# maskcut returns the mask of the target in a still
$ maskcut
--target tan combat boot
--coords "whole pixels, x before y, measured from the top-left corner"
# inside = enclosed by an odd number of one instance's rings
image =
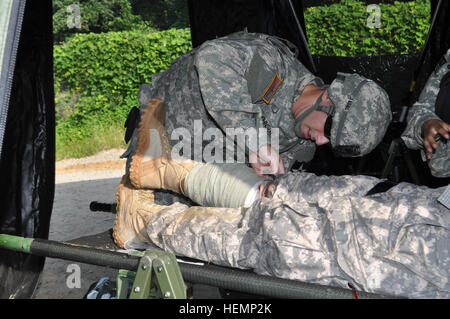
[[[153,98],[147,105],[140,119],[137,136],[137,146],[135,151],[131,158],[129,172],[131,176],[139,175],[142,163],[149,160],[160,157],[171,158],[171,146],[169,141],[167,132],[164,127],[165,115],[165,109],[164,100],[157,98]]]
[[[131,249],[145,248],[146,244],[150,243],[150,239],[146,230],[149,219],[155,214],[167,207],[159,205],[154,203],[154,195],[152,190],[140,189],[135,189],[131,184],[129,180],[128,175],[124,175],[117,189],[116,198],[117,207],[116,212],[116,217],[113,229],[113,237],[116,244],[122,248]]]
[[[133,170],[130,170],[130,179],[132,183],[136,188],[159,189],[166,189],[177,193],[184,194],[183,189],[183,185],[185,177],[193,167],[195,162],[191,160],[179,161],[172,160],[162,157],[158,158],[141,163],[139,167],[135,166]]]
[[[134,187],[140,189],[144,188],[153,189],[167,189],[177,193],[182,193],[180,185],[189,171],[193,167],[194,162],[189,160],[183,161],[175,161],[171,160],[171,147],[168,139],[168,135],[164,127],[165,112],[165,108],[163,100],[156,98],[149,102],[141,118],[138,129],[138,142],[136,151],[132,158],[129,171],[130,180]]]

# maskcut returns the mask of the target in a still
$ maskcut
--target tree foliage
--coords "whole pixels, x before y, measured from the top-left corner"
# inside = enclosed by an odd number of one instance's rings
[[[72,0],[53,0],[53,22],[54,38],[56,42],[64,41],[66,37],[78,33],[91,33],[89,32],[99,33],[113,31],[140,30],[151,30],[150,24],[146,22],[138,15],[133,14],[131,4],[129,0],[80,0],[76,1]],[[79,16],[80,25],[75,24],[78,12]],[[79,8],[79,12],[73,9],[75,5]]]
[[[55,42],[63,42],[67,37],[77,33],[87,33],[91,32],[98,33],[113,31],[146,30],[164,30],[172,28],[184,28],[189,27],[189,21],[187,5],[187,0],[104,0],[100,1],[96,0],[53,0],[53,23]],[[80,27],[73,26],[77,12],[72,9],[73,4],[79,8],[80,20]]]
[[[134,13],[140,15],[144,20],[148,22],[154,27],[160,30],[163,30],[171,28],[185,28],[189,27],[189,18],[187,4],[188,0],[154,0],[150,1],[146,0],[131,0]]]

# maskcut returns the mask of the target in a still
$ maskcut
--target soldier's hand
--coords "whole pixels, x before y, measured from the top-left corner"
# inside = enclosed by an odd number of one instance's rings
[[[272,149],[271,145],[267,145],[260,148],[256,153],[252,153],[249,158],[251,167],[252,167],[256,174],[263,177],[267,177],[268,174],[276,175],[285,173],[285,171],[282,159],[276,151]]]
[[[425,122],[422,126],[422,132],[424,139],[424,146],[426,150],[427,159],[431,159],[433,152],[437,149],[438,145],[437,141],[435,139],[436,135],[439,134],[444,138],[448,140],[450,131],[450,125],[447,123],[439,119],[433,119]]]

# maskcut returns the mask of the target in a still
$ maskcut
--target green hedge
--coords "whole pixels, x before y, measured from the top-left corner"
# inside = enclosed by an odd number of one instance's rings
[[[57,159],[71,155],[58,154],[61,144],[67,145],[76,144],[89,139],[95,132],[95,126],[100,125],[106,126],[118,123],[123,123],[130,109],[138,104],[137,93],[139,86],[143,83],[151,83],[151,76],[156,73],[164,71],[174,59],[191,49],[190,29],[172,29],[154,33],[144,33],[135,31],[82,34],[76,35],[63,45],[54,47],[54,63],[56,116],[57,122],[56,132],[57,138]],[[89,154],[76,154],[82,156]]]
[[[304,13],[305,17],[306,30],[312,54],[335,56],[381,55],[394,53],[407,54],[417,51],[423,46],[430,23],[430,0],[419,0],[407,2],[394,2],[394,4],[379,4],[381,28],[368,28],[367,20],[371,14],[367,10],[367,3],[353,0],[343,0],[338,3],[325,6],[307,8]]]

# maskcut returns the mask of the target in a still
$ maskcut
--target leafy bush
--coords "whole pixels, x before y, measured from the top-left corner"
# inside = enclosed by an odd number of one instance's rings
[[[343,0],[338,3],[325,6],[307,8],[304,13],[305,17],[306,30],[312,54],[335,56],[379,55],[396,53],[407,54],[420,50],[424,43],[429,26],[430,12],[430,1],[422,0],[403,2],[396,1],[392,4],[379,3],[381,16],[380,20],[381,24],[379,28],[371,28],[367,26],[367,21],[371,13],[367,11],[367,3],[353,0]]]
[[[96,131],[89,128],[98,124],[107,125],[118,123],[123,124],[129,111],[133,106],[137,106],[137,93],[139,86],[143,83],[151,83],[151,75],[164,71],[174,59],[191,49],[190,29],[172,29],[154,33],[143,33],[134,31],[126,32],[113,32],[98,34],[78,34],[62,45],[54,47],[54,65],[57,123],[56,131],[58,144],[75,145],[83,140],[88,141]],[[65,157],[58,153],[59,148],[57,144],[57,157]]]

